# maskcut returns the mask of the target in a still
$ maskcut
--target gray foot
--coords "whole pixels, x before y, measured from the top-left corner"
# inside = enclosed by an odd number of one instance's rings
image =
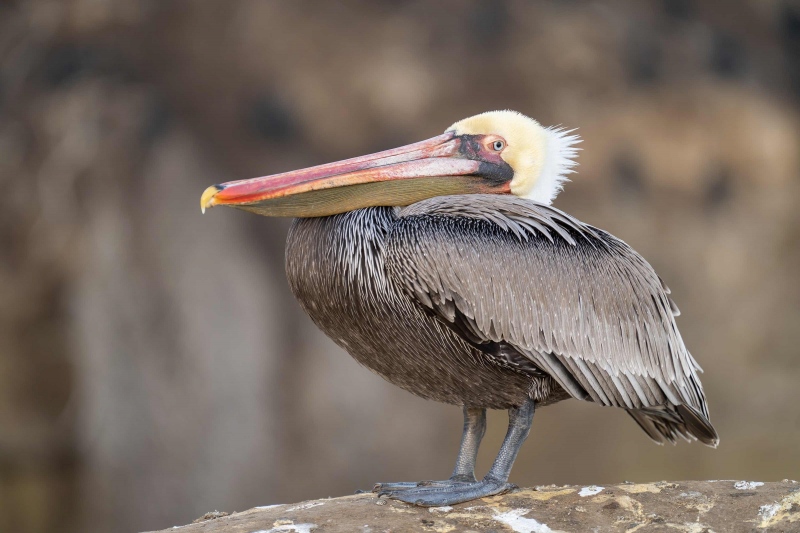
[[[447,480],[433,481],[407,482],[381,483],[376,483],[371,492],[380,493],[405,491],[422,487],[429,488],[450,488],[476,482],[475,476],[454,476]]]
[[[491,479],[485,479],[480,481],[470,482],[456,482],[448,486],[420,486],[398,490],[378,490],[378,497],[382,496],[412,504],[426,507],[452,505],[469,501],[484,497],[506,493],[516,488],[513,484]]]

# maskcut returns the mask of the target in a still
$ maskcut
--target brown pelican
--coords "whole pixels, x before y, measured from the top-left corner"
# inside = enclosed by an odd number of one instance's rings
[[[698,371],[702,371],[688,351],[674,322],[678,312],[667,287],[649,264],[625,243],[550,206],[575,163],[577,136],[560,128],[546,128],[517,112],[496,110],[456,122],[441,135],[400,148],[287,173],[211,186],[202,195],[201,208],[226,205],[263,215],[296,217],[288,236],[285,267],[292,291],[316,325],[355,359],[390,382],[418,396],[464,407],[464,430],[453,476],[438,482],[378,483],[373,490],[398,500],[428,506],[448,505],[509,491],[508,474],[532,423],[534,408],[573,398],[623,408],[657,444],[682,438],[716,446],[719,438],[711,423]],[[510,427],[489,474],[479,481],[473,475],[477,450],[485,431],[485,409],[508,409]]]

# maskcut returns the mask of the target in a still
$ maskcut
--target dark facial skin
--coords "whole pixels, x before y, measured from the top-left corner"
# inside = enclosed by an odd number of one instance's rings
[[[499,185],[510,182],[514,175],[513,168],[500,156],[506,145],[505,139],[495,134],[485,135],[477,135],[465,134],[458,136],[460,141],[459,153],[466,158],[482,162],[479,171],[481,176],[494,185]]]

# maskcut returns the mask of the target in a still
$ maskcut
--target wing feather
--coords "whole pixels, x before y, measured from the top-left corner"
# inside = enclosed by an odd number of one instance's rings
[[[506,195],[466,195],[434,198],[400,209],[384,250],[388,275],[419,303],[446,323],[455,324],[474,343],[497,343],[509,345],[555,379],[573,397],[625,408],[651,437],[655,434],[672,441],[677,436],[694,436],[710,444],[716,443],[716,434],[708,421],[708,410],[697,372],[701,370],[686,348],[673,319],[678,312],[666,285],[645,260],[622,241],[551,207]]]

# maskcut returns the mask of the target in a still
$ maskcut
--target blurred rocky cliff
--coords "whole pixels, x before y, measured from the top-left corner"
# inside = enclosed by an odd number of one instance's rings
[[[0,530],[16,532],[153,530],[188,521],[210,509],[241,510],[254,506],[346,494],[379,481],[426,479],[449,475],[460,435],[460,410],[411,397],[367,372],[317,332],[292,299],[283,275],[283,247],[287,222],[221,209],[200,216],[198,198],[207,185],[345,158],[432,136],[459,118],[494,108],[514,108],[547,123],[579,128],[584,140],[579,171],[555,205],[626,240],[647,258],[671,287],[683,314],[677,324],[702,367],[712,418],[723,440],[718,451],[696,445],[656,448],[622,412],[570,401],[541,411],[511,478],[520,485],[723,478],[775,480],[800,476],[800,208],[800,4],[787,0],[688,0],[587,2],[459,1],[323,1],[9,0],[0,3],[0,433]],[[504,415],[493,416],[478,466],[487,468],[505,431]]]

